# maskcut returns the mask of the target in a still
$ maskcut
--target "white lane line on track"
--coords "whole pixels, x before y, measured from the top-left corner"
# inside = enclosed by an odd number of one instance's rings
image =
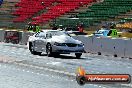
[[[13,53],[15,53],[15,51],[10,52]]]
[[[99,86],[94,84],[93,86],[98,87],[96,86]]]
[[[29,65],[30,67],[39,68],[39,69],[43,69],[43,70],[52,71],[52,72],[61,73],[66,75],[76,76],[75,73],[69,73],[69,72],[59,71],[59,70],[53,70],[54,69],[42,68],[42,67],[38,67],[38,66],[32,66],[32,65]],[[30,72],[38,75],[43,75],[43,76],[46,76],[49,77],[49,75],[41,74],[41,73]],[[27,71],[23,69],[20,71],[29,72],[29,71]],[[69,81],[72,81],[73,82],[74,80],[69,80]],[[52,76],[50,76],[50,77],[55,77],[52,75]],[[60,79],[60,77],[57,78]],[[20,65],[20,62],[19,65]],[[25,66],[24,64],[23,65]],[[17,63],[18,64],[18,63]],[[22,65],[22,64],[21,64]],[[27,66],[27,65],[26,65]],[[15,70],[15,69],[14,69]],[[20,69],[19,69],[20,70]],[[67,79],[68,80],[68,79]]]
[[[103,87],[101,88],[105,88],[107,87]]]
[[[38,73],[32,72],[28,70],[27,71],[24,69],[20,70],[22,69],[16,68],[18,69],[14,68],[8,67],[13,70],[17,70],[25,72],[29,72],[28,73],[30,72],[33,74],[33,73],[39,75],[43,76],[52,77],[53,78],[55,76],[51,75],[51,76],[40,73]],[[75,81],[73,80],[66,79],[64,80],[71,81]],[[2,67],[6,68],[8,66],[5,65]],[[60,79],[60,77],[56,77],[59,79]],[[2,66],[1,64],[0,66]]]
[[[100,88],[103,86],[97,86]]]
[[[20,63],[19,63],[13,62],[18,65],[30,67],[38,69],[41,69],[52,72],[59,73],[72,76],[76,76],[76,74],[74,73],[67,72],[58,70],[54,70],[54,69],[47,68],[36,66],[26,64]]]
[[[8,67],[11,68],[9,69],[21,71],[29,73],[30,71],[28,69],[27,71],[23,69],[22,70],[18,68],[17,69],[15,68]],[[50,75],[46,75],[39,73],[31,72],[33,74],[34,73],[38,75],[45,76],[49,77],[48,76]],[[7,66],[5,65],[2,67],[7,68]],[[2,66],[1,64],[0,66]],[[53,76],[52,75],[52,77],[53,77]]]
[[[45,74],[39,74],[43,76]]]
[[[26,72],[31,72],[27,70]]]
[[[40,75],[40,73],[35,73],[38,75]]]

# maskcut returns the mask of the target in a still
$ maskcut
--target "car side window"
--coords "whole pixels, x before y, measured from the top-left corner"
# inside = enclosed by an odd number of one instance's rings
[[[45,33],[43,32],[39,32],[41,33],[38,33],[34,36],[37,37],[42,38],[46,38],[45,35]]]
[[[46,38],[48,39],[52,38],[52,34],[49,32],[46,33]]]
[[[39,32],[35,34],[35,37],[39,37],[37,36],[41,33]]]

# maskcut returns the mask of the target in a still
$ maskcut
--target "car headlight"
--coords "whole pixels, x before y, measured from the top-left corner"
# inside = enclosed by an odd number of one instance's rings
[[[84,44],[82,43],[77,45],[79,46],[77,47],[84,47]]]
[[[55,42],[54,45],[59,46],[67,46],[63,43],[61,43]]]

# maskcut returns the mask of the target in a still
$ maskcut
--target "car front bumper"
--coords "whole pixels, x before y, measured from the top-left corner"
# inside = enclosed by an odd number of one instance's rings
[[[57,46],[53,45],[52,50],[52,52],[57,52],[62,54],[75,53],[84,53],[84,47],[77,47],[79,46],[73,47],[61,46]]]

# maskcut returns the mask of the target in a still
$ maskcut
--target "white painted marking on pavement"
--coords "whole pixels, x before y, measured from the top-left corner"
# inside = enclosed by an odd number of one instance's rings
[[[45,74],[39,74],[43,76]]]
[[[30,67],[34,68],[41,69],[48,71],[51,71],[52,72],[66,74],[64,75],[76,76],[76,74],[74,73],[67,72],[58,70],[54,70],[54,69],[47,68],[36,66],[26,64],[14,62],[14,64],[16,64],[22,66]],[[26,71],[24,69],[21,71]]]
[[[40,73],[35,73],[38,75],[40,75]]]
[[[60,62],[51,62],[46,64],[56,65],[60,65],[62,63]]]
[[[101,88],[105,88],[107,87],[103,87]]]
[[[103,86],[98,86],[101,87]]]
[[[97,87],[99,85],[94,85],[96,84],[92,85]]]
[[[31,71],[27,71],[25,72],[29,72]]]

